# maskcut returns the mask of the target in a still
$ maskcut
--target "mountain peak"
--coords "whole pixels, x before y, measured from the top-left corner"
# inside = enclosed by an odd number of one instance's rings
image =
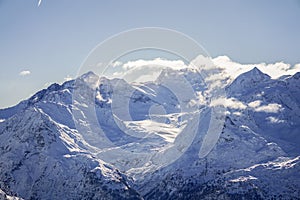
[[[251,70],[249,71],[253,71],[255,73],[262,73],[256,66]]]
[[[99,78],[98,74],[97,76],[93,71],[89,71],[85,73],[80,76],[79,78],[84,79],[94,78],[95,77]]]
[[[237,77],[236,80],[240,80],[241,79],[246,80],[244,79],[255,81],[267,80],[271,78],[270,76],[266,74],[261,71],[256,67],[255,67],[249,71],[242,74]]]
[[[266,78],[270,78],[270,76],[266,74],[261,71],[255,66],[253,69],[245,73],[251,74],[257,76],[261,76]]]
[[[300,72],[298,72],[296,73],[292,76],[294,79],[300,79]]]
[[[98,75],[91,71],[88,71],[88,72],[78,77],[77,80],[83,81],[86,84],[90,87],[94,89],[98,86],[98,84],[100,77]]]
[[[236,93],[240,94],[241,92],[245,92],[250,88],[257,87],[262,84],[267,84],[271,79],[272,78],[268,75],[262,72],[256,67],[253,68],[253,69],[240,75],[233,81],[229,87],[228,87],[231,94]]]

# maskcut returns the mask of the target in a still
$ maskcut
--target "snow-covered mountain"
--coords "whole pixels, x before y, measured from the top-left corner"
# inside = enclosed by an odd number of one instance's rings
[[[32,199],[192,199],[300,199],[300,72],[294,75],[273,79],[256,68],[239,76],[225,88],[227,95],[223,102],[227,110],[224,123],[219,128],[222,132],[216,144],[207,156],[200,158],[199,154],[212,114],[209,100],[205,99],[207,86],[199,73],[190,69],[172,70],[164,70],[155,82],[137,83],[130,84],[120,79],[108,79],[89,72],[74,80],[68,81],[60,85],[54,84],[13,107],[0,110],[0,198],[5,199],[15,198]],[[204,100],[195,99],[194,93],[203,95]],[[192,130],[196,130],[193,137],[186,137]]]

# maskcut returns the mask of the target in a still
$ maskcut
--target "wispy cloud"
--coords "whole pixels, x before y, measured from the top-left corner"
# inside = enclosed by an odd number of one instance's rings
[[[18,74],[21,76],[27,76],[31,74],[31,72],[27,70],[23,70],[25,71],[22,71]]]

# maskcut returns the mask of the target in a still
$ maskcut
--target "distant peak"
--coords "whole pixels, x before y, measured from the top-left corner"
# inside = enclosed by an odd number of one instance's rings
[[[294,79],[300,79],[300,72],[298,72],[296,73],[292,76]]]
[[[256,74],[264,74],[255,66],[252,70],[248,71]]]
[[[250,77],[265,78],[267,79],[272,78],[270,76],[266,74],[261,71],[255,66],[254,68],[247,72],[246,72],[243,74],[241,75],[249,76],[250,74]]]
[[[241,90],[241,88],[249,88],[253,87],[262,83],[265,83],[271,80],[271,78],[269,75],[265,74],[262,72],[256,67],[254,67],[254,68],[238,76],[233,82],[230,87],[231,87],[232,90],[237,91]]]
[[[80,76],[80,78],[84,79],[89,78],[99,77],[94,73],[95,72],[89,71],[85,73]]]
[[[93,72],[91,71],[88,72],[84,74],[79,77],[78,76],[78,80],[85,82],[88,86],[94,89],[97,87],[100,79],[100,77]]]

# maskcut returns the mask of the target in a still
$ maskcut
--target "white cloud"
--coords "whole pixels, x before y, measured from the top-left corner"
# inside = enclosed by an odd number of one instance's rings
[[[190,65],[192,68],[197,67],[195,68],[200,68],[200,70],[204,70],[215,69],[215,66],[213,60],[212,61],[211,57],[207,57],[202,55],[200,55],[195,58],[195,59],[191,61]]]
[[[164,68],[170,68],[175,70],[179,70],[185,68],[189,68],[191,69],[195,67],[199,69],[202,74],[204,79],[213,86],[220,87],[223,85],[226,85],[233,80],[239,75],[252,69],[255,67],[259,68],[262,72],[268,74],[271,78],[275,79],[281,76],[286,75],[292,75],[299,71],[300,71],[300,63],[293,66],[289,64],[282,62],[278,62],[270,64],[263,63],[253,64],[243,64],[233,61],[227,56],[221,56],[214,58],[206,57],[199,55],[190,63],[186,64],[181,60],[168,60],[161,58],[157,58],[150,60],[139,59],[139,60],[130,61],[123,63],[119,61],[116,61],[110,64],[107,72],[114,78],[127,78],[129,82],[140,80],[142,76],[142,79],[155,80],[155,76]],[[101,67],[106,66],[102,63],[98,63],[98,69],[100,65]]]
[[[114,69],[111,73],[112,78],[122,78],[129,82],[139,82],[154,81],[159,75],[163,69],[168,68],[175,69],[173,70],[178,70],[183,69],[189,67],[181,60],[167,60],[160,58],[156,58],[152,60],[145,60],[141,59],[124,63],[117,61],[111,64]]]
[[[18,74],[21,76],[26,76],[31,74],[31,72],[27,70],[23,70],[25,71],[22,71]]]
[[[132,69],[128,69],[128,70],[123,69],[120,71],[114,72],[112,75],[113,78],[121,78],[129,82],[141,82],[154,81],[160,74],[164,67],[155,65],[150,66],[146,65],[145,66],[141,66],[133,67]]]
[[[300,63],[294,65],[294,69],[300,69]]]
[[[217,106],[222,105],[228,108],[237,109],[245,109],[247,106],[241,102],[234,98],[220,98],[216,99],[211,102],[211,106]]]
[[[265,118],[271,123],[283,123],[286,121],[284,120],[283,120],[276,118],[272,116]]]
[[[212,59],[215,65],[216,65],[224,69],[225,72],[230,76],[232,80],[236,78],[239,75],[252,69],[256,67],[262,71],[262,72],[267,74],[272,77],[271,78],[275,79],[281,77],[279,76],[288,75],[292,75],[300,71],[300,63],[293,66],[289,64],[282,62],[278,62],[270,64],[263,63],[253,64],[242,64],[232,61],[229,57],[225,56],[220,56]]]
[[[281,105],[276,103],[272,103],[267,105],[256,107],[254,110],[257,112],[263,112],[272,113],[276,113],[282,110],[283,109]]]
[[[257,112],[263,112],[272,113],[276,113],[282,110],[283,109],[281,105],[276,103],[271,103],[267,105],[262,105],[261,107],[262,101],[260,100],[255,100],[257,101],[250,102],[248,105],[249,107],[253,109]]]
[[[212,58],[206,56],[200,55],[193,59],[189,65],[190,70],[191,69],[196,69],[200,72],[208,87],[208,91],[213,92],[213,91],[221,93],[225,92],[224,88],[227,84],[229,81],[229,77],[222,68],[219,67],[214,64]]]
[[[124,64],[123,65],[123,69],[128,70],[141,67],[148,66],[154,66],[166,68],[167,67],[177,70],[179,70],[187,67],[182,60],[167,60],[160,58],[156,58],[152,60],[144,60],[142,59],[134,61],[130,61]]]
[[[262,102],[260,100],[256,100],[256,101],[251,102],[247,105],[252,108],[256,108],[260,106]]]
[[[228,108],[234,109],[238,109],[242,110],[247,108],[247,106],[242,102],[234,98],[217,98],[219,99],[215,99],[211,102],[210,106],[218,106],[222,105]],[[252,109],[253,109],[257,112],[258,112],[277,113],[283,109],[281,105],[276,103],[271,103],[267,105],[260,106],[262,102],[259,100],[256,101],[251,102],[247,105]],[[234,112],[233,114],[239,115],[242,113],[238,112]]]

